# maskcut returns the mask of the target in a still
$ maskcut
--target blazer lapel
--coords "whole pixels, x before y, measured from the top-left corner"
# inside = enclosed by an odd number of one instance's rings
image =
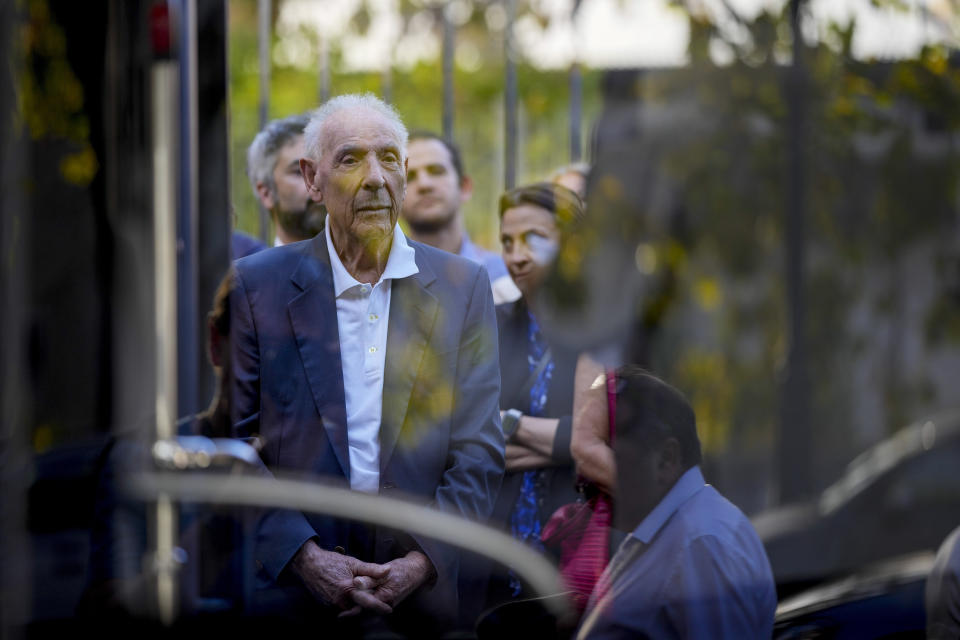
[[[431,337],[439,306],[436,297],[427,289],[436,277],[417,248],[417,263],[419,272],[410,277],[392,281],[387,348],[385,360],[383,402],[380,435],[380,468],[382,474],[393,452],[407,416],[412,393],[423,363],[425,352]]]
[[[324,428],[345,477],[350,478],[349,448],[347,432],[345,400],[336,307],[332,275],[324,234],[318,234],[301,260],[291,279],[303,292],[288,303],[288,313],[310,389]]]

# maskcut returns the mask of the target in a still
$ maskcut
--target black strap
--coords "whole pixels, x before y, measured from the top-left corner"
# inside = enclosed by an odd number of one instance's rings
[[[524,384],[515,396],[517,403],[522,403],[524,399],[529,397],[529,392],[539,376],[551,359],[551,349],[548,347],[535,367],[526,380]],[[523,405],[525,411],[527,405]],[[517,406],[515,403],[511,407]]]

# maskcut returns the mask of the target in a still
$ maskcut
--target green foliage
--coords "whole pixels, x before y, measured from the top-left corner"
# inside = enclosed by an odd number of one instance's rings
[[[60,157],[59,171],[61,176],[67,183],[82,187],[89,185],[99,170],[99,162],[90,140],[90,123],[84,111],[84,88],[71,67],[67,54],[67,41],[62,27],[53,20],[46,0],[32,0],[26,4],[28,19],[22,27],[20,44],[24,58],[24,71],[20,77],[20,86],[16,96],[19,102],[17,113],[33,141],[52,140],[69,142],[73,150]]]
[[[920,261],[927,273],[937,274],[928,247],[941,246],[955,260],[959,247],[943,240],[956,234],[958,157],[953,139],[960,128],[960,71],[942,47],[926,47],[915,58],[886,63],[856,61],[849,57],[856,24],[830,26],[826,41],[803,47],[803,170],[807,253],[803,342],[811,378],[809,415],[818,477],[827,482],[863,444],[863,435],[892,430],[955,401],[936,394],[949,372],[933,369],[903,373],[910,339],[883,341],[852,320],[856,314],[870,313],[870,323],[893,332],[926,332],[926,350],[942,354],[957,353],[960,301],[948,291],[948,277],[941,274],[928,301],[903,278],[907,263]],[[679,290],[693,290],[707,272],[720,282],[723,303],[709,310],[692,296],[680,296],[664,324],[682,327],[688,339],[668,339],[656,362],[660,372],[691,393],[697,404],[709,408],[712,426],[704,446],[714,455],[771,441],[779,421],[777,407],[788,337],[783,248],[789,191],[790,67],[779,62],[790,49],[788,14],[763,13],[743,24],[749,31],[747,42],[728,43],[737,56],[730,65],[719,67],[710,61],[710,43],[723,36],[718,28],[700,14],[690,12],[690,66],[661,73],[648,83],[648,101],[674,110],[693,104],[699,109],[701,132],[676,144],[663,162],[682,193],[692,231],[690,255]],[[863,347],[885,350],[883,360],[894,372],[872,371],[881,389],[882,425],[864,425],[857,412],[872,400],[858,397],[854,377],[878,356]],[[903,308],[920,302],[930,305],[919,323]]]
[[[501,40],[489,36],[478,4],[467,23],[457,30],[457,39],[478,43],[484,63],[476,72],[454,67],[454,140],[462,147],[465,165],[474,182],[474,195],[465,210],[466,225],[475,242],[497,251],[499,247],[496,202],[503,189],[503,106],[504,66]],[[231,2],[230,22],[231,186],[238,228],[257,235],[259,222],[257,205],[245,174],[245,151],[258,129],[259,80],[257,54],[255,1]],[[521,124],[517,179],[522,183],[545,178],[556,168],[569,162],[568,80],[566,72],[544,72],[521,63],[518,69],[518,80]],[[408,70],[393,68],[391,81],[393,101],[410,129],[441,130],[443,89],[441,60],[420,63]],[[271,65],[269,116],[273,118],[313,109],[319,104],[319,70]],[[350,73],[342,71],[341,55],[335,43],[331,51],[331,95],[364,91],[381,94],[384,81],[380,72]],[[588,147],[589,124],[599,111],[599,71],[584,72],[583,149]],[[411,17],[417,9],[409,2],[400,7]]]

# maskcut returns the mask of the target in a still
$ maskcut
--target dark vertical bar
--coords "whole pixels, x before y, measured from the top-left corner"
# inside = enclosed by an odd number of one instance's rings
[[[228,0],[205,0],[197,4],[197,111],[198,115],[197,216],[197,261],[198,268],[196,321],[198,346],[196,364],[199,373],[197,389],[200,407],[206,406],[215,393],[215,376],[207,356],[206,315],[211,306],[215,291],[229,265],[231,228],[228,114],[228,61],[227,56]]]
[[[30,371],[27,349],[27,299],[31,278],[26,251],[31,244],[30,217],[25,189],[27,168],[31,166],[30,149],[15,123],[19,118],[12,117],[18,105],[14,88],[19,86],[20,74],[24,73],[20,33],[23,20],[22,4],[4,1],[0,6],[0,49],[8,55],[0,71],[0,253],[3,257],[3,267],[0,272],[0,420],[0,552],[4,560],[0,565],[0,637],[13,639],[25,636],[24,629],[32,608],[33,578],[32,556],[27,525],[28,492],[32,470],[32,451],[30,445],[30,389],[26,372]]]
[[[510,189],[516,185],[517,143],[517,83],[515,63],[515,51],[513,29],[516,16],[515,0],[506,0],[507,14],[507,22],[505,28],[504,52],[505,62],[505,163],[504,189]]]
[[[793,42],[793,60],[788,72],[786,93],[788,105],[788,185],[785,228],[785,270],[788,317],[788,350],[781,392],[780,436],[778,443],[779,499],[781,503],[795,501],[806,497],[812,489],[810,476],[811,432],[809,421],[809,384],[805,346],[805,306],[804,283],[805,241],[805,200],[804,139],[806,124],[805,75],[801,26],[802,12],[802,0],[791,0],[790,11]]]
[[[318,96],[320,105],[325,102],[330,98],[330,78],[329,55],[329,43],[326,37],[320,34],[319,39],[318,66],[319,82],[319,87]]]
[[[112,432],[119,437],[133,434],[142,441],[153,439],[157,427],[142,419],[143,407],[156,406],[157,383],[156,313],[154,306],[156,283],[153,227],[155,194],[154,187],[153,101],[152,86],[154,66],[171,55],[165,42],[151,45],[149,36],[157,24],[151,16],[160,3],[124,0],[110,0],[107,63],[104,71],[108,110],[104,116],[106,149],[104,166],[107,195],[106,207],[111,231],[126,250],[114,252],[112,258],[111,314],[112,388]]]
[[[569,71],[569,80],[570,120],[569,124],[570,140],[570,156],[571,162],[579,162],[582,156],[581,135],[582,105],[582,74],[580,64],[574,61]]]
[[[271,0],[258,0],[258,42],[259,64],[259,94],[258,117],[259,128],[262,130],[268,121],[269,113],[270,71],[271,7]],[[260,237],[263,242],[268,242],[269,229],[270,225],[268,213],[260,206]]]
[[[443,137],[448,140],[453,140],[454,100],[454,81],[453,77],[454,45],[455,34],[453,25],[449,17],[446,5],[439,11],[442,18],[443,32],[442,63],[443,85],[443,99],[442,132]]]
[[[197,315],[197,212],[198,134],[197,89],[197,41],[196,4],[191,0],[178,0],[179,34],[179,109],[180,115],[177,226],[177,268],[178,378],[178,416],[192,415],[198,411],[197,396],[197,366],[198,340]]]
[[[271,70],[270,57],[271,31],[271,0],[258,0],[258,45],[259,81],[258,123],[261,130],[268,120],[269,108],[270,74]]]

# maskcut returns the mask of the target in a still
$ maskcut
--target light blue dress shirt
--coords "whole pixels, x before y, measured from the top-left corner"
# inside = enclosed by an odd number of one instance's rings
[[[482,265],[486,268],[490,279],[495,305],[514,301],[520,298],[521,294],[509,274],[504,261],[500,254],[481,248],[471,242],[470,237],[463,233],[459,255]]]
[[[646,638],[771,638],[776,604],[774,580],[763,546],[747,517],[736,507],[705,482],[698,465],[686,471],[660,502],[624,541],[595,589],[578,634],[577,639]]]
[[[473,243],[464,231],[462,237],[459,255],[481,264],[485,266],[492,281],[508,274],[505,264],[500,254],[479,247]]]

